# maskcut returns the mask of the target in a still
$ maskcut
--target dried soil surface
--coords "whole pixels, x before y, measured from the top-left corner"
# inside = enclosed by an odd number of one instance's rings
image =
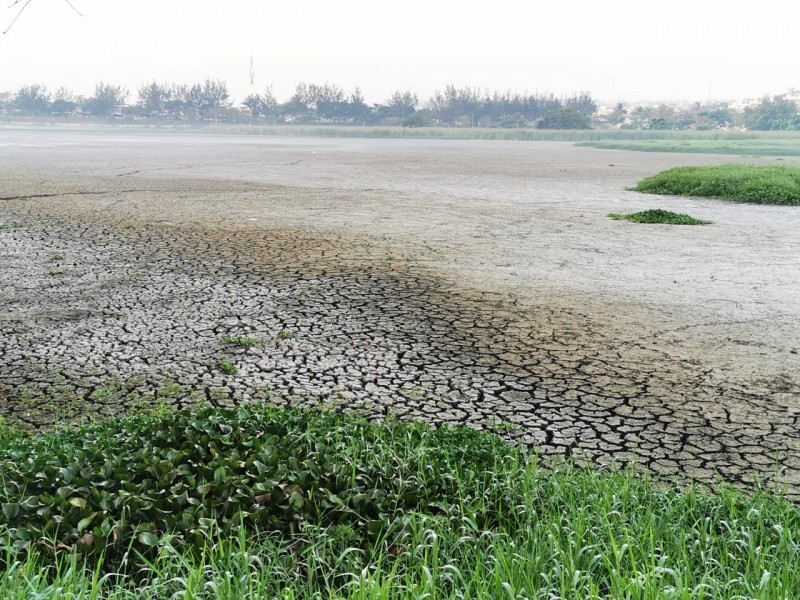
[[[555,143],[405,140],[291,139],[91,130],[4,128],[0,138],[0,415],[34,429],[166,402],[181,406],[267,400],[284,404],[333,406],[377,418],[392,416],[492,429],[553,455],[579,453],[598,462],[631,462],[672,478],[747,484],[759,479],[800,491],[800,209],[641,195],[624,189],[643,177],[676,165],[732,162],[775,163],[769,159],[605,151]],[[659,207],[714,221],[706,227],[649,226],[609,220],[605,215]],[[219,344],[224,336],[258,339],[253,348]],[[219,368],[224,361],[236,365],[235,376]]]

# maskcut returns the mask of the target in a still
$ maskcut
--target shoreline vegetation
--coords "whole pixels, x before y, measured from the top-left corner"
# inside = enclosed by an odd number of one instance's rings
[[[631,190],[652,194],[699,197],[757,204],[787,205],[796,206],[800,205],[800,167],[780,166],[760,166],[728,164],[724,165],[684,167],[672,168],[640,181]]]
[[[48,119],[0,120],[0,129],[59,128],[72,131],[112,131],[202,134],[241,135],[292,137],[453,139],[466,140],[547,141],[572,142],[581,147],[649,152],[717,153],[749,156],[800,156],[800,131],[786,132],[733,131],[727,130],[681,130],[570,129],[504,128],[478,127],[417,127],[356,125],[232,124],[161,122],[151,122],[132,120],[75,120],[63,121]]]
[[[620,150],[642,152],[656,152],[702,154],[717,154],[747,156],[800,156],[800,134],[792,135],[760,135],[749,137],[722,137],[710,138],[701,136],[682,138],[649,138],[643,137],[636,140],[632,138],[619,138],[616,142],[610,137],[601,140],[577,142],[576,146],[610,150]]]
[[[79,597],[130,598],[468,598],[792,598],[800,587],[800,506],[767,490],[738,491],[724,485],[713,491],[654,480],[628,468],[579,467],[572,458],[545,465],[536,455],[509,446],[495,434],[458,427],[433,428],[420,423],[370,423],[354,416],[252,405],[233,409],[201,408],[194,412],[159,408],[148,414],[31,436],[7,427],[0,429],[0,493],[4,519],[0,527],[1,597],[10,599]]]

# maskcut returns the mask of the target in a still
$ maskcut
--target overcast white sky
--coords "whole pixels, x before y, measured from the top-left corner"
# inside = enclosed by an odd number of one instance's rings
[[[495,0],[491,2],[418,0],[391,2],[356,0],[71,0],[84,16],[77,16],[64,0],[33,0],[10,32],[0,37],[0,91],[14,91],[24,84],[42,83],[52,90],[63,84],[80,94],[90,94],[98,80],[127,85],[134,100],[139,83],[152,80],[186,83],[212,78],[224,79],[238,102],[250,91],[249,74],[251,56],[255,66],[255,92],[271,84],[280,101],[289,98],[297,82],[337,83],[347,90],[360,86],[368,102],[383,102],[394,90],[412,88],[424,99],[448,83],[494,89],[567,94],[585,89],[602,101],[735,99],[781,93],[800,85],[800,58],[796,30],[800,8],[794,0],[670,0],[551,1]],[[9,24],[19,8],[6,9],[7,0],[0,9],[0,30]]]

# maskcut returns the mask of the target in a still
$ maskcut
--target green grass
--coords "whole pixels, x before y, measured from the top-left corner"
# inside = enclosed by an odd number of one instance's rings
[[[283,340],[291,340],[296,339],[296,335],[294,332],[287,330],[281,330],[277,335],[278,339]]]
[[[251,406],[128,418],[31,438],[6,431],[0,438],[0,501],[5,519],[0,522],[0,558],[5,570],[0,580],[0,598],[320,598],[341,599],[482,598],[791,599],[800,591],[800,507],[765,491],[747,495],[724,487],[713,493],[660,483],[626,470],[584,469],[565,461],[544,469],[535,456],[507,446],[497,436],[460,428],[433,429],[421,424],[373,424],[342,415]]]
[[[632,190],[645,193],[702,197],[760,204],[800,205],[800,168],[785,166],[728,165],[696,167],[681,167],[668,170],[640,181]]]
[[[174,399],[179,397],[185,392],[184,388],[181,384],[174,382],[169,382],[164,385],[158,389],[156,396],[159,398]]]
[[[787,140],[787,144],[800,142],[800,135],[796,132],[782,132],[702,131],[691,130],[671,131],[604,129],[580,130],[544,130],[528,128],[507,129],[503,128],[458,127],[429,127],[415,128],[386,126],[284,125],[210,125],[180,130],[187,133],[213,133],[249,135],[313,137],[391,138],[438,139],[469,139],[523,141],[601,142],[607,140],[637,141],[644,140],[665,140],[669,141],[698,140],[724,141],[729,140],[771,140]]]
[[[23,223],[15,222],[11,222],[13,223],[0,223],[0,231],[14,229],[19,229],[24,227],[27,226]]]
[[[237,375],[238,370],[234,363],[227,361],[220,361],[218,365],[219,370],[228,375]]]
[[[412,128],[387,126],[341,126],[319,125],[306,126],[288,125],[270,125],[236,126],[225,125],[208,128],[204,127],[199,131],[229,134],[305,137],[389,138],[436,139],[466,139],[524,141],[571,141],[604,139],[605,135],[583,130],[570,130],[550,131],[526,128],[514,129],[490,128],[463,128],[429,127]]]
[[[625,214],[612,213],[607,216],[615,220],[625,220],[636,223],[649,224],[690,225],[698,225],[711,224],[713,221],[702,220],[696,219],[687,214],[673,212],[660,209],[651,209],[640,212]]]
[[[251,348],[259,344],[259,340],[255,338],[245,337],[241,337],[223,336],[219,341],[219,345],[224,345],[237,346],[247,348]]]
[[[750,139],[723,138],[713,139],[662,139],[658,138],[634,140],[612,140],[586,141],[577,143],[578,146],[631,151],[652,152],[690,153],[744,155],[755,156],[800,156],[800,135],[793,133],[793,135],[779,135],[761,136]]]

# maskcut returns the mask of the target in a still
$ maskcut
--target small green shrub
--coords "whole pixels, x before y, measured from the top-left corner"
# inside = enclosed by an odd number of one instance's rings
[[[5,418],[0,414],[0,443],[18,439],[23,437],[25,434],[22,430],[8,424]]]
[[[259,340],[258,339],[247,337],[240,337],[224,336],[219,341],[220,345],[225,345],[238,346],[246,348],[251,348],[259,344]]]
[[[232,376],[237,374],[238,370],[236,366],[232,363],[228,361],[222,361],[218,363],[218,368],[224,373]]]
[[[168,382],[160,388],[159,388],[156,394],[158,398],[162,398],[173,399],[180,397],[185,392],[184,388],[181,384],[174,382]]]
[[[728,165],[674,168],[642,180],[632,189],[639,192],[665,195],[678,195],[713,198],[760,204],[800,205],[800,168],[785,166],[764,166]]]
[[[283,330],[278,333],[277,337],[281,340],[289,340],[296,339],[296,335],[294,332],[287,330]]]
[[[612,213],[608,215],[611,219],[618,220],[625,220],[636,223],[651,224],[690,225],[701,225],[713,223],[711,221],[701,220],[694,218],[687,214],[673,212],[660,209],[651,209],[640,212],[625,214]]]

